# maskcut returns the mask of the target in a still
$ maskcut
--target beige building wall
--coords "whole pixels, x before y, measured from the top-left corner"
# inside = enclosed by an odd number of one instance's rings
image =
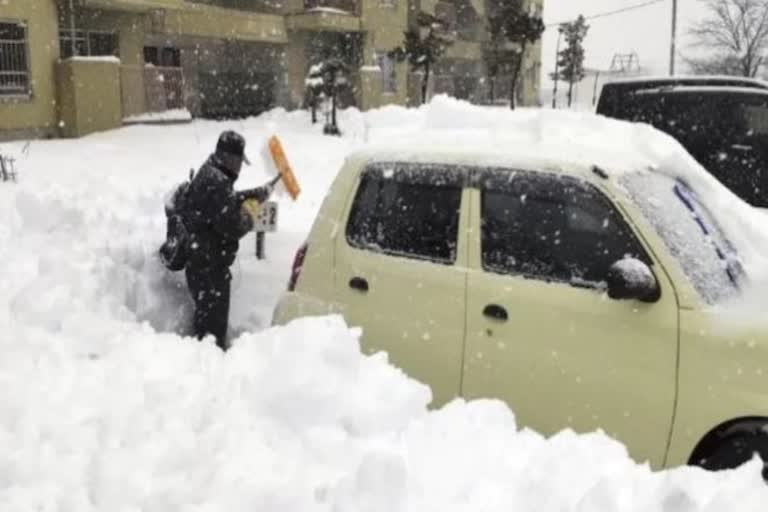
[[[55,64],[59,56],[59,46],[55,0],[0,0],[0,21],[24,21],[27,25],[27,52],[31,91],[29,95],[14,97],[0,96],[0,138],[36,136],[49,136],[55,133],[57,122],[57,111],[55,89]]]
[[[414,104],[420,102],[417,76],[411,74],[407,63],[395,63],[395,93],[383,93],[383,79],[377,57],[401,45],[413,8],[434,11],[437,0],[360,0],[359,12],[352,15],[329,12],[305,12],[303,0],[286,0],[278,12],[239,11],[177,0],[81,0],[76,25],[78,29],[113,30],[118,34],[120,55],[118,101],[122,118],[149,111],[146,93],[143,47],[149,41],[165,40],[182,48],[182,65],[188,64],[189,41],[197,40],[212,44],[227,39],[268,43],[285,48],[285,56],[277,59],[285,69],[280,82],[286,91],[280,93],[280,101],[291,107],[302,105],[305,88],[304,82],[309,65],[307,51],[313,37],[330,32],[359,35],[360,69],[353,69],[358,106],[364,110],[390,104]],[[32,135],[54,135],[58,132],[59,110],[67,119],[72,119],[71,105],[57,105],[58,97],[72,99],[72,92],[57,92],[56,64],[60,58],[58,24],[67,21],[66,2],[59,0],[61,12],[57,9],[57,0],[0,0],[0,19],[25,21],[28,28],[28,52],[32,93],[28,96],[0,99],[0,136],[5,138]],[[523,105],[537,105],[540,84],[541,46],[539,42],[528,49],[522,72],[520,94]],[[476,41],[457,41],[446,57],[463,69],[482,69],[482,33]],[[482,19],[486,7],[483,0],[468,0]],[[169,9],[162,11],[151,10],[147,5],[159,1],[167,2]],[[544,0],[530,0],[533,9],[541,9]],[[73,80],[68,71],[62,70],[63,80]]]
[[[288,79],[290,86],[290,107],[301,107],[304,101],[305,83],[309,65],[306,53],[306,46],[308,38],[311,37],[311,33],[300,31],[291,31],[286,51],[287,55],[287,69]]]
[[[89,9],[81,9],[76,18],[76,26],[78,30],[112,30],[117,33],[121,65],[120,69],[121,81],[121,102],[123,106],[123,116],[126,117],[143,113],[148,110],[145,96],[144,79],[144,63],[143,50],[145,38],[150,24],[148,15],[137,12],[108,11]],[[64,22],[68,13],[63,12]]]
[[[385,54],[402,44],[404,31],[408,28],[409,9],[410,3],[405,0],[362,0],[361,19],[362,29],[367,33],[364,39],[363,58],[364,70],[377,66],[376,55]],[[373,108],[389,104],[396,104],[405,105],[408,97],[408,63],[395,63],[396,93],[382,93],[382,77],[380,72],[370,71],[363,74],[363,81],[379,81],[378,87],[374,86],[362,87],[365,93],[361,106],[365,108]]]
[[[111,62],[74,58],[62,61],[58,65],[57,77],[59,102],[61,106],[60,113],[60,134],[66,137],[79,137],[95,132],[113,129],[122,126],[120,67],[118,60]]]

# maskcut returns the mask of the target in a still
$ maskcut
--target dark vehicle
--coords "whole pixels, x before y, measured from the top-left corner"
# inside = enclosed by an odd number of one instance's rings
[[[735,77],[708,77],[702,78],[661,79],[613,82],[603,87],[597,109],[598,114],[624,120],[647,123],[677,139],[697,161],[728,188],[753,206],[768,208],[768,84],[760,81]]]

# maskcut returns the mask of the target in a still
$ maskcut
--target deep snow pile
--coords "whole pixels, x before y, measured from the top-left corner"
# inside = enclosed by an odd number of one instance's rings
[[[293,253],[305,237],[324,194],[346,154],[368,141],[377,143],[427,131],[442,131],[461,118],[462,132],[439,134],[465,144],[480,143],[481,123],[512,127],[519,142],[543,145],[576,138],[604,149],[602,156],[633,166],[656,155],[680,156],[678,146],[641,129],[611,124],[617,130],[615,141],[597,140],[595,124],[611,123],[577,114],[559,118],[527,111],[516,114],[474,108],[440,98],[427,108],[412,111],[392,107],[364,114],[352,111],[342,114],[343,139],[322,137],[304,113],[275,112],[243,123],[198,123],[168,127],[132,127],[75,141],[41,141],[2,145],[19,158],[20,184],[0,184],[0,511],[56,511],[333,511],[570,510],[685,511],[763,510],[768,496],[756,461],[733,472],[713,474],[689,467],[655,474],[628,458],[623,447],[599,433],[579,436],[566,432],[547,440],[532,432],[516,430],[513,414],[499,402],[454,403],[437,412],[427,412],[430,391],[388,364],[384,355],[362,357],[355,332],[336,317],[302,320],[284,328],[266,330],[273,305],[286,283]],[[242,130],[255,156],[267,135],[278,132],[306,192],[297,204],[280,198],[280,232],[267,236],[268,260],[255,260],[252,236],[244,240],[234,272],[231,325],[236,337],[233,350],[223,356],[213,345],[179,337],[190,310],[182,275],[168,275],[153,257],[164,233],[162,199],[168,190],[206,157],[221,129]],[[261,164],[245,170],[239,187],[261,183],[269,177]],[[725,196],[723,204],[742,208]]]

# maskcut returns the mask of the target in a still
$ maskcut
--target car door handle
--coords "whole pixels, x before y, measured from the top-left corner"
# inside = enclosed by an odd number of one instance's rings
[[[369,286],[367,280],[363,278],[357,277],[353,277],[349,283],[350,288],[363,292],[367,292],[369,290]]]
[[[490,304],[492,305],[487,305],[483,311],[484,316],[495,320],[506,321],[508,320],[508,314],[505,308],[501,306],[494,304]]]

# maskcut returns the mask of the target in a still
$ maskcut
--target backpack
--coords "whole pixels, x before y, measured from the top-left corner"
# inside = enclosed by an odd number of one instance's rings
[[[190,235],[184,223],[184,216],[188,189],[193,176],[193,171],[190,171],[190,180],[180,184],[166,200],[165,209],[167,221],[166,239],[159,250],[159,256],[165,267],[172,271],[179,271],[184,269],[189,258],[190,246]]]

